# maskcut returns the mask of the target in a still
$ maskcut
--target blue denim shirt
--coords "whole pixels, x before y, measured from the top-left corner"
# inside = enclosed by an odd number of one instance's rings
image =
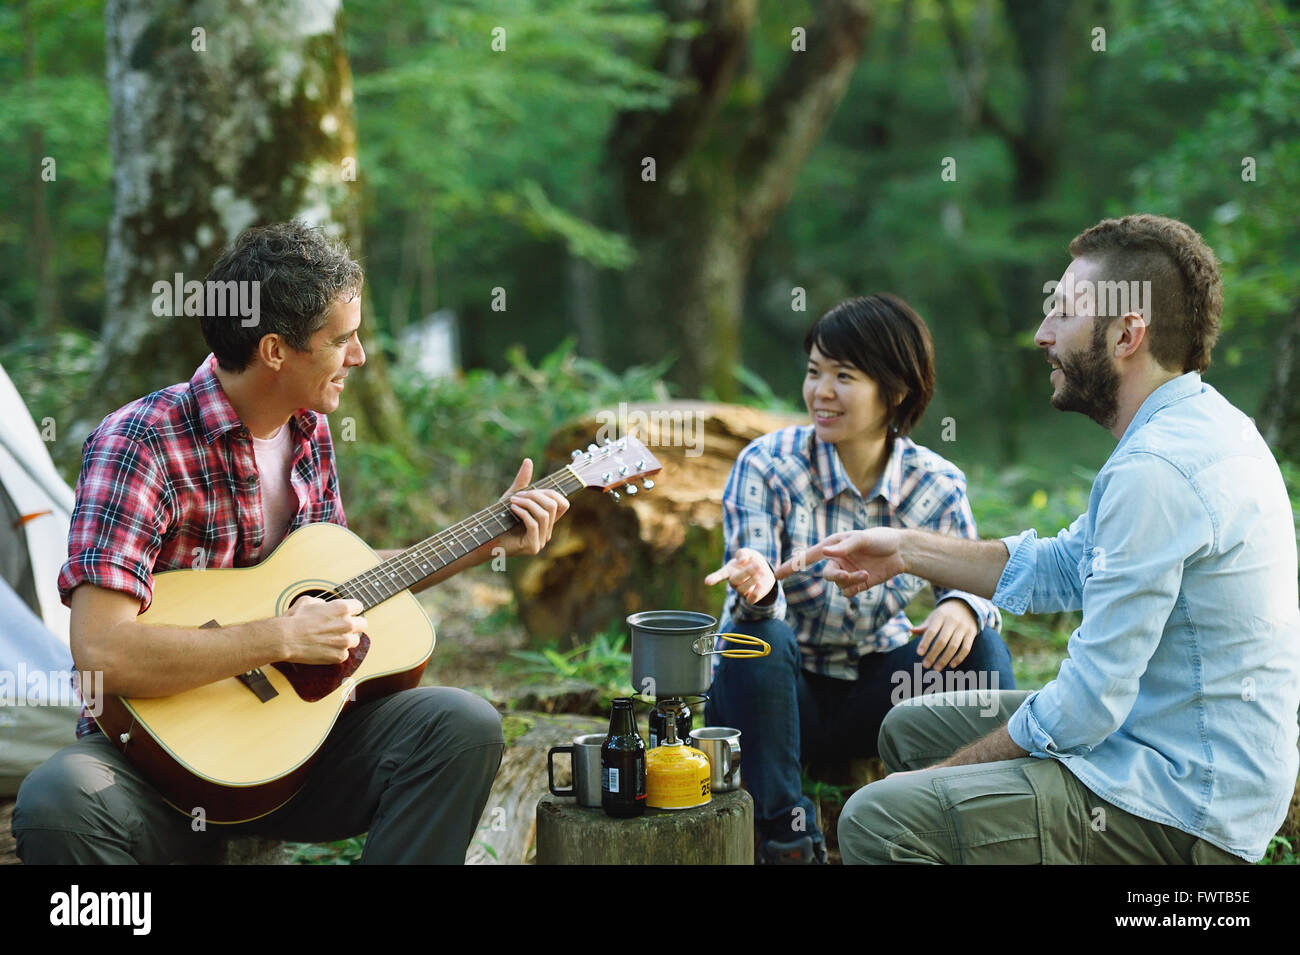
[[[1059,759],[1094,794],[1136,815],[1180,829],[1254,862],[1260,858],[1285,815],[1297,775],[1297,708],[1300,703],[1300,610],[1297,597],[1297,555],[1292,512],[1279,467],[1251,420],[1192,372],[1160,386],[1145,400],[1092,486],[1088,510],[1054,538],[1037,540],[1033,529],[1004,539],[1010,556],[992,600],[1010,613],[1082,609],[1082,624],[1070,637],[1067,657],[1054,680],[1027,698],[1007,724],[1011,738],[1034,757]]]

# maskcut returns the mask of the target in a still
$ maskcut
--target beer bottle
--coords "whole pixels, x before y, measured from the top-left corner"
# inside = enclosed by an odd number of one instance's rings
[[[667,726],[668,716],[676,706],[678,711],[676,721],[676,738],[685,744],[692,728],[692,716],[690,708],[684,702],[677,700],[666,700],[662,702],[657,701],[649,716],[648,744],[647,749],[652,749],[663,744],[667,738]]]
[[[608,735],[601,751],[602,781],[602,807],[608,816],[623,818],[638,816],[646,810],[645,744],[637,732],[632,698],[620,698],[613,701]]]

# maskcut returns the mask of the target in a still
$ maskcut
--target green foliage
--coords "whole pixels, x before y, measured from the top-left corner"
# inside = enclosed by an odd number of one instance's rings
[[[807,768],[802,768],[801,773],[801,791],[815,801],[828,803],[837,806],[842,806],[858,787],[851,785],[836,785],[819,781],[808,775]]]
[[[111,163],[108,148],[109,101],[104,78],[104,21],[102,0],[27,0],[23,3],[0,5],[0,180],[6,184],[0,218],[0,340],[6,342],[52,333],[56,319],[82,330],[97,329],[102,318],[104,241],[111,200]],[[54,251],[50,264],[58,312],[43,315],[38,307],[35,224],[38,193],[45,203]],[[53,168],[54,180],[42,178],[46,168]]]
[[[97,341],[82,332],[65,329],[48,336],[26,337],[0,342],[0,361],[21,396],[38,427],[45,418],[54,419],[56,439],[49,446],[51,455],[65,480],[75,485],[81,461],[80,441],[72,439],[76,410],[83,406],[97,357]],[[96,421],[81,423],[89,428],[97,425]]]
[[[285,843],[291,852],[290,864],[327,865],[351,865],[359,862],[364,849],[366,835],[358,836],[327,843]]]
[[[673,84],[648,64],[667,30],[663,16],[644,0],[494,0],[415,5],[395,0],[354,0],[348,4],[347,44],[355,73],[361,176],[371,194],[368,255],[381,324],[398,329],[419,316],[403,290],[403,275],[412,261],[436,262],[439,269],[438,301],[423,304],[463,309],[483,306],[485,290],[498,285],[516,290],[537,284],[519,281],[519,268],[549,270],[540,260],[558,251],[609,269],[625,269],[634,258],[625,238],[595,221],[610,179],[600,170],[609,127],[620,109],[666,106]]]
[[[590,642],[565,651],[551,646],[537,651],[515,651],[511,653],[512,663],[507,664],[522,676],[525,682],[542,683],[559,680],[581,682],[600,687],[608,698],[601,702],[607,707],[609,699],[626,695],[631,665],[631,652],[625,648],[627,635],[619,626],[612,627],[595,635]]]
[[[1292,840],[1279,835],[1271,839],[1264,856],[1258,864],[1263,865],[1300,865],[1300,855]]]
[[[543,476],[545,442],[566,421],[597,408],[616,409],[620,401],[663,399],[668,394],[661,377],[668,363],[632,367],[618,374],[574,354],[574,343],[568,339],[534,366],[520,347],[507,350],[508,369],[501,373],[476,369],[451,378],[431,379],[399,364],[393,381],[417,447],[402,450],[357,442],[340,455],[340,478],[350,523],[367,539],[389,540],[395,529],[410,525],[409,502],[422,500],[457,520],[504,494],[525,455],[534,461],[534,480]]]

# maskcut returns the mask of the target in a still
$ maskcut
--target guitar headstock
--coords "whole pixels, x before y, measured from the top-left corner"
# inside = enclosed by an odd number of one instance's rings
[[[651,490],[655,483],[648,477],[661,471],[661,465],[641,441],[631,436],[625,436],[615,441],[607,438],[602,445],[591,444],[585,451],[579,450],[572,451],[572,460],[569,466],[587,486],[609,492],[616,501],[621,499],[620,491],[634,496],[639,490],[634,481],[641,477],[644,490]]]

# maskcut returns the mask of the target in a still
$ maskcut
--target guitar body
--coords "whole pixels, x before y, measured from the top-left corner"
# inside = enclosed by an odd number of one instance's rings
[[[435,629],[415,596],[406,589],[366,610],[367,632],[347,663],[336,666],[276,664],[175,695],[156,698],[107,697],[97,723],[176,808],[188,815],[201,808],[208,823],[236,823],[258,818],[286,803],[300,787],[319,749],[347,705],[415,686],[435,646]],[[334,586],[380,564],[382,560],[362,540],[340,525],[320,523],[297,528],[261,565],[244,568],[169,571],[156,575],[153,602],[139,623],[217,628],[282,615],[300,595],[328,596]],[[217,629],[211,639],[223,639]]]

